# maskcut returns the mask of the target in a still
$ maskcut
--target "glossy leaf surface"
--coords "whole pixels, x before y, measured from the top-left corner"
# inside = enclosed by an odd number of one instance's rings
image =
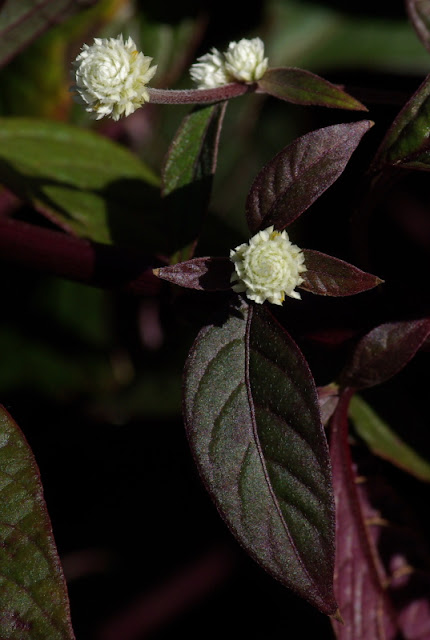
[[[430,170],[430,131],[428,125],[430,117],[430,75],[425,80],[402,109],[389,129],[379,148],[373,163],[373,168],[377,170],[382,168],[386,165],[399,166],[426,171]]]
[[[0,518],[0,637],[12,640],[22,640],[26,638],[37,640],[73,640],[74,636],[71,625],[67,592],[53,537],[50,523],[43,497],[38,468],[26,440],[16,424],[5,410],[0,406],[0,485],[2,497],[2,506]]]
[[[42,120],[22,118],[0,118],[0,182],[12,190],[20,197],[31,202],[35,208],[62,227],[77,235],[102,243],[122,242],[143,245],[150,239],[155,219],[152,203],[152,198],[156,192],[157,178],[137,157],[119,145],[94,133],[68,125]]]
[[[185,373],[184,404],[187,431],[191,447],[203,479],[221,514],[247,551],[271,574],[326,614],[333,614],[337,608],[332,594],[333,560],[333,512],[327,444],[321,424],[315,387],[306,363],[297,347],[264,308],[242,307],[200,332],[187,360]]]
[[[351,357],[342,374],[343,384],[357,389],[370,387],[381,383],[393,376],[404,367],[415,354],[427,338],[430,332],[430,319],[396,322],[383,324],[372,330],[359,341]]]
[[[266,93],[275,97],[292,103],[304,105],[315,105],[345,109],[367,111],[366,107],[354,98],[323,78],[303,69],[285,67],[268,69],[264,75],[258,83],[258,91]]]
[[[371,274],[367,273],[348,263],[328,255],[312,250],[303,249],[307,269],[302,275],[304,281],[299,287],[312,293],[327,296],[345,296],[357,294],[375,287],[382,282],[379,278]]]
[[[154,270],[155,275],[160,278],[183,287],[207,291],[226,290],[231,288],[230,279],[233,269],[233,264],[228,258],[204,257],[191,259],[191,260],[166,267],[159,268]]]
[[[344,394],[341,398],[332,420],[330,450],[333,472],[333,479],[336,507],[336,540],[335,593],[344,624],[333,621],[334,629],[338,640],[395,640],[397,630],[393,612],[383,582],[381,568],[377,563],[377,556],[370,537],[360,503],[356,482],[356,476],[349,447],[347,417],[349,394]]]
[[[424,481],[430,482],[430,464],[400,438],[390,427],[386,422],[382,420],[374,410],[360,396],[356,395],[351,400],[349,411],[349,415],[359,436],[364,440],[373,453],[387,460],[411,474]]]
[[[430,0],[406,0],[406,7],[411,21],[419,38],[428,51],[430,51]]]
[[[252,233],[271,225],[280,230],[290,224],[304,211],[329,187],[333,184],[342,173],[352,154],[363,136],[374,123],[366,120],[352,123],[333,125],[309,133],[297,139],[275,156],[261,171],[254,180],[247,199],[246,214],[249,227]]]
[[[95,0],[18,0],[7,0],[1,5],[0,22],[0,66],[4,65],[17,53],[29,43],[49,28],[65,19],[81,8],[94,4]]]
[[[172,142],[165,161],[162,178],[162,193],[165,198],[167,220],[172,246],[171,252],[178,252],[175,261],[190,258],[208,205],[212,186],[212,181],[216,166],[219,137],[227,102],[207,106],[195,107],[191,113],[185,117]]]

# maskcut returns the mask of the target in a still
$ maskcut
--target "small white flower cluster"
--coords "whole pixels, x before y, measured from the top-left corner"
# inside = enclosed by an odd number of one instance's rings
[[[233,82],[253,83],[259,80],[264,74],[268,67],[268,58],[264,58],[264,44],[260,38],[249,39],[243,39],[238,42],[231,42],[225,52],[220,52],[216,48],[212,48],[211,52],[200,57],[196,63],[191,66],[190,73],[192,79],[200,89],[215,88]]]
[[[273,231],[275,227],[271,226],[253,236],[248,243],[241,244],[230,252],[230,259],[234,262],[235,271],[230,278],[235,292],[245,292],[248,298],[260,304],[267,300],[273,304],[282,305],[286,295],[293,298],[300,299],[300,294],[294,289],[304,281],[301,275],[306,269],[303,253],[299,247],[291,243],[285,230],[281,232]]]
[[[73,63],[76,84],[72,88],[77,94],[76,99],[86,106],[86,111],[90,112],[96,120],[109,115],[116,121],[122,116],[128,116],[145,103],[149,101],[149,95],[145,85],[149,82],[156,72],[156,66],[150,66],[153,59],[137,51],[135,43],[130,37],[124,42],[122,34],[116,38],[95,38],[92,46],[84,44],[79,55]]]

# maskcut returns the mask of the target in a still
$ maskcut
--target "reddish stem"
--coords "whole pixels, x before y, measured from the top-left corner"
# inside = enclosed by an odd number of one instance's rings
[[[62,232],[50,230],[14,220],[0,218],[0,259],[24,265],[31,269],[35,269],[90,285],[106,288],[116,288],[135,294],[153,295],[159,291],[162,282],[152,273],[152,268],[157,266],[154,259],[132,250],[92,242],[71,236]]]

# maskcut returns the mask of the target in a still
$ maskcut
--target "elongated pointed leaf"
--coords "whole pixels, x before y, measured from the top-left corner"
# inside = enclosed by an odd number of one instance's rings
[[[200,257],[166,267],[154,269],[154,274],[158,277],[177,285],[188,288],[210,291],[223,290],[227,290],[231,288],[230,278],[233,270],[233,264],[228,258],[204,257]]]
[[[367,111],[366,107],[357,100],[336,86],[319,76],[305,70],[290,67],[286,68],[269,68],[258,83],[258,92],[262,92],[295,104],[308,105],[316,105],[343,109]]]
[[[360,503],[348,439],[347,413],[350,395],[345,393],[341,398],[332,420],[332,429],[330,446],[336,507],[336,541],[335,592],[344,624],[333,621],[334,629],[338,640],[395,640],[397,632],[394,614],[383,583],[383,572],[377,561],[377,555],[369,535]]]
[[[373,453],[387,460],[423,481],[430,482],[430,463],[423,458],[400,438],[390,427],[386,422],[382,420],[374,410],[359,396],[355,395],[351,400],[349,411],[349,415],[359,436],[364,440]]]
[[[273,158],[255,178],[247,199],[246,214],[249,227],[252,233],[271,225],[280,230],[290,224],[304,211],[329,187],[334,183],[341,174],[364,134],[374,123],[366,120],[352,123],[334,125],[311,132],[297,139]]]
[[[430,75],[425,80],[398,114],[383,140],[372,164],[373,170],[380,170],[386,165],[406,167],[411,169],[430,170],[430,131],[428,125],[430,118]]]
[[[332,592],[333,550],[333,507],[330,482],[330,468],[325,437],[321,424],[315,387],[306,363],[296,345],[264,309],[243,307],[220,323],[207,327],[201,331],[190,353],[185,370],[184,403],[186,426],[190,444],[203,479],[219,510],[233,532],[248,551],[268,572],[325,613],[332,614],[337,610]]]
[[[381,383],[398,373],[409,361],[415,354],[430,334],[430,319],[425,318],[421,320],[388,323],[378,326],[362,338],[358,343],[349,362],[342,373],[343,384],[357,389],[370,387]]]
[[[136,244],[145,248],[155,232],[157,220],[152,207],[158,181],[154,173],[135,156],[119,145],[92,132],[67,125],[44,120],[25,118],[2,118],[0,122],[0,182],[9,188],[22,198],[31,202],[35,208],[62,227],[71,232],[98,242]]]
[[[373,275],[362,271],[356,267],[339,259],[316,251],[304,249],[305,261],[307,269],[302,275],[304,281],[299,287],[316,294],[330,296],[345,296],[357,294],[375,287],[383,282],[379,278]]]
[[[173,261],[186,260],[192,256],[196,240],[208,205],[216,166],[220,133],[227,102],[207,106],[196,107],[183,121],[172,142],[165,161],[162,177],[162,193],[166,200],[167,224],[172,244],[171,253],[178,252]]]
[[[67,592],[52,533],[43,497],[38,468],[24,436],[5,409],[0,406],[0,482],[2,505],[0,516],[0,638],[15,640],[33,639],[38,640],[74,640],[70,619]]]
[[[16,54],[37,37],[49,28],[65,19],[81,8],[94,4],[95,0],[7,0],[1,5],[0,20],[0,66],[4,65]]]
[[[419,38],[428,51],[430,51],[430,0],[406,0],[406,7],[411,21]]]

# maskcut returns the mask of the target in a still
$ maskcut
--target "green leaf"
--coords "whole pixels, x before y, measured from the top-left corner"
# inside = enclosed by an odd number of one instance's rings
[[[257,175],[251,187],[246,204],[246,215],[249,227],[252,233],[271,225],[280,230],[290,224],[304,211],[329,187],[337,180],[344,170],[351,156],[363,136],[373,124],[373,122],[366,120],[352,123],[334,125],[313,131],[298,138],[276,155]]]
[[[334,553],[333,539],[334,513],[331,485],[331,475],[327,444],[321,423],[315,386],[304,357],[289,336],[264,308],[243,306],[200,332],[187,360],[184,383],[184,406],[188,438],[202,477],[222,516],[247,551],[273,576],[325,613],[333,614],[337,609],[332,590]]]
[[[177,252],[174,261],[186,260],[192,256],[203,218],[208,206],[217,159],[219,138],[227,102],[212,105],[194,108],[192,112],[185,117],[172,142],[165,160],[162,178],[162,194],[165,198],[167,218],[166,222],[172,244],[171,253]]]
[[[82,3],[77,0],[18,0],[7,0],[1,5],[0,18],[0,66],[6,64],[11,58],[42,33],[54,25],[64,20],[82,7]],[[85,6],[91,5],[95,0],[85,1]]]
[[[158,184],[157,176],[134,155],[119,145],[90,131],[83,130],[69,125],[35,119],[19,118],[0,118],[0,182],[13,191],[20,197],[31,202],[35,208],[59,225],[72,233],[98,242],[132,244],[146,249],[157,230],[157,217],[153,204],[157,191],[153,188]]]
[[[425,460],[401,439],[397,435],[386,422],[382,420],[368,404],[360,396],[356,395],[352,397],[349,409],[349,415],[359,436],[364,440],[371,451],[377,455],[387,460],[423,481],[430,482],[430,463]]]
[[[366,107],[357,100],[336,86],[324,79],[308,71],[296,68],[285,67],[281,68],[269,68],[258,83],[258,92],[262,92],[291,103],[305,105],[316,105],[343,109],[367,111]]]
[[[46,508],[38,469],[31,451],[21,431],[4,408],[0,407],[0,485],[2,496],[2,506],[0,520],[0,637],[11,640],[74,640],[70,619],[67,592]]]
[[[430,51],[430,0],[406,0],[406,7],[410,19],[420,40],[428,51]]]
[[[411,169],[430,170],[430,130],[428,124],[430,120],[430,75],[425,80],[399,113],[390,127],[379,148],[372,164],[373,170],[380,170],[386,165],[406,167]]]

